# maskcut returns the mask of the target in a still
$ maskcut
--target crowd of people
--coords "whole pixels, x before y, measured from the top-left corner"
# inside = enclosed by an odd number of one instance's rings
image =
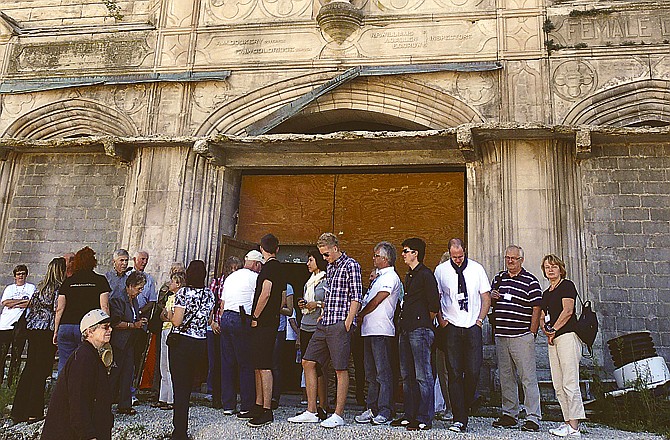
[[[0,329],[1,382],[8,352],[12,351],[7,381],[15,380],[26,341],[29,353],[18,383],[11,416],[15,422],[44,420],[44,390],[58,352],[58,381],[52,394],[42,435],[44,439],[111,438],[113,402],[118,414],[134,415],[133,402],[151,352],[155,354],[155,374],[158,396],[152,406],[173,412],[173,440],[187,439],[189,403],[198,359],[209,356],[208,384],[214,406],[256,428],[273,422],[279,399],[280,356],[287,346],[300,349],[307,409],[287,420],[292,423],[318,423],[327,429],[345,425],[344,412],[349,385],[349,364],[355,330],[361,336],[366,386],[365,410],[353,421],[413,430],[430,430],[435,416],[435,378],[453,415],[449,431],[466,432],[470,414],[477,404],[477,389],[483,358],[482,329],[487,318],[493,331],[501,381],[502,413],[492,426],[503,428],[518,427],[522,403],[526,414],[521,430],[537,432],[542,418],[536,368],[535,340],[540,330],[546,335],[552,379],[565,422],[549,431],[556,436],[580,437],[579,423],[585,416],[579,385],[579,365],[582,344],[576,334],[575,300],[577,292],[560,257],[546,255],[540,267],[550,286],[543,292],[537,278],[523,267],[523,248],[510,244],[504,253],[505,268],[490,280],[481,264],[467,257],[464,241],[454,238],[434,272],[423,263],[427,245],[420,237],[403,240],[400,254],[407,270],[403,283],[396,268],[398,253],[393,243],[382,241],[372,248],[374,269],[364,289],[360,264],[343,251],[335,234],[323,233],[306,256],[310,274],[300,298],[293,300],[294,291],[278,258],[279,240],[270,233],[261,238],[258,250],[250,250],[242,260],[233,256],[226,261],[223,275],[208,285],[205,262],[194,259],[186,266],[174,262],[167,282],[158,289],[153,277],[145,271],[150,256],[147,251],[136,251],[129,269],[130,255],[124,248],[113,252],[112,269],[103,276],[96,273],[97,259],[89,247],[50,261],[44,279],[36,286],[26,282],[28,267],[19,264],[14,270],[15,282],[6,288],[1,298]],[[328,371],[336,376],[335,408],[331,413],[327,395]],[[394,389],[399,377],[402,382],[404,414],[397,414]],[[519,383],[523,390],[523,403],[519,397]]]

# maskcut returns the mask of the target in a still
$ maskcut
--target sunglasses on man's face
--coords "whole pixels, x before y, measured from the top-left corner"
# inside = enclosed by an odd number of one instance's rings
[[[403,249],[402,252],[404,254],[411,253],[409,252],[414,252],[414,250],[410,249]]]
[[[27,272],[18,272],[14,275],[18,277],[19,276],[27,276]]]
[[[325,253],[321,253],[321,254],[324,258],[328,258],[330,255],[330,253],[328,252],[323,252]]]

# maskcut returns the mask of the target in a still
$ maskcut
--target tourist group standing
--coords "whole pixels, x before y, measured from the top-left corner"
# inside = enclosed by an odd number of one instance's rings
[[[94,272],[98,262],[91,247],[52,260],[37,287],[27,281],[28,269],[24,264],[14,267],[14,283],[6,287],[1,299],[0,328],[1,382],[7,354],[11,353],[8,382],[17,376],[20,357],[28,340],[28,357],[18,383],[11,415],[15,422],[33,422],[44,418],[44,389],[57,351],[59,376],[47,413],[42,439],[111,438],[113,401],[118,414],[133,415],[135,395],[150,350],[155,350],[158,399],[151,406],[173,411],[173,440],[188,440],[188,412],[197,359],[210,355],[208,381],[214,407],[246,421],[251,428],[273,423],[279,395],[278,360],[288,335],[301,350],[307,410],[287,419],[292,423],[318,423],[326,429],[346,425],[344,409],[349,386],[349,366],[354,332],[357,328],[362,341],[367,394],[364,411],[354,418],[355,422],[398,427],[411,431],[431,430],[435,416],[435,383],[441,364],[446,371],[445,395],[454,417],[448,429],[458,433],[468,431],[469,416],[477,408],[479,375],[483,360],[482,330],[488,315],[494,333],[502,396],[501,415],[492,425],[499,428],[518,427],[522,404],[526,414],[520,430],[537,432],[542,415],[536,370],[535,341],[540,328],[547,338],[552,379],[565,422],[549,432],[560,437],[580,437],[579,423],[585,416],[579,385],[579,364],[582,344],[576,334],[575,300],[577,292],[560,257],[548,255],[542,259],[542,271],[550,286],[542,293],[538,279],[524,268],[524,250],[518,245],[507,246],[504,256],[505,268],[490,280],[482,266],[467,256],[465,243],[456,237],[450,240],[442,262],[433,271],[425,265],[426,243],[416,236],[403,241],[399,253],[391,242],[383,241],[371,248],[374,268],[368,288],[363,288],[360,264],[344,252],[336,235],[324,232],[307,255],[308,280],[297,303],[301,320],[293,307],[293,289],[277,256],[280,241],[272,233],[262,237],[258,249],[249,251],[242,261],[235,256],[227,259],[223,276],[207,285],[207,267],[201,259],[172,265],[167,282],[158,290],[153,277],[145,271],[149,258],[148,252],[138,250],[129,269],[130,254],[122,248],[113,252],[112,269],[103,276]],[[336,378],[335,409],[329,412],[326,374],[332,368]],[[404,415],[396,414],[394,393],[398,372],[403,385]],[[407,270],[402,282],[396,268],[400,255]],[[444,355],[443,362],[436,362],[436,353]],[[519,396],[519,384],[523,391],[523,403]]]

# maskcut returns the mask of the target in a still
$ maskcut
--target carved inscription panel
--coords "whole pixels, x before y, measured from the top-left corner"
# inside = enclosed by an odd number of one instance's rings
[[[605,10],[575,17],[565,16],[548,16],[555,28],[550,34],[549,38],[564,46],[573,46],[577,44],[584,43],[590,46],[605,46],[637,44],[662,43],[670,40],[670,9],[660,9],[653,12],[618,12],[610,10]]]
[[[495,53],[497,44],[496,42],[495,19],[474,21],[455,20],[445,21],[433,26],[401,26],[392,25],[381,28],[363,30],[360,40],[361,54],[366,57],[399,56],[427,56]]]
[[[316,30],[308,31],[295,30],[283,32],[279,31],[251,32],[231,32],[224,35],[218,34],[203,35],[198,39],[198,43],[195,64],[199,66],[222,65],[230,65],[234,63],[291,61],[310,60],[317,56],[323,45],[323,41]]]

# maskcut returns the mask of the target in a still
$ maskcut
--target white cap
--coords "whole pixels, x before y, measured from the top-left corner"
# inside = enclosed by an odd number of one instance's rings
[[[264,263],[265,261],[262,254],[259,251],[255,250],[251,250],[246,254],[245,259],[247,261],[260,261],[258,262]]]
[[[80,332],[84,333],[84,330],[97,324],[110,321],[110,316],[101,309],[93,309],[84,315],[80,323]]]

